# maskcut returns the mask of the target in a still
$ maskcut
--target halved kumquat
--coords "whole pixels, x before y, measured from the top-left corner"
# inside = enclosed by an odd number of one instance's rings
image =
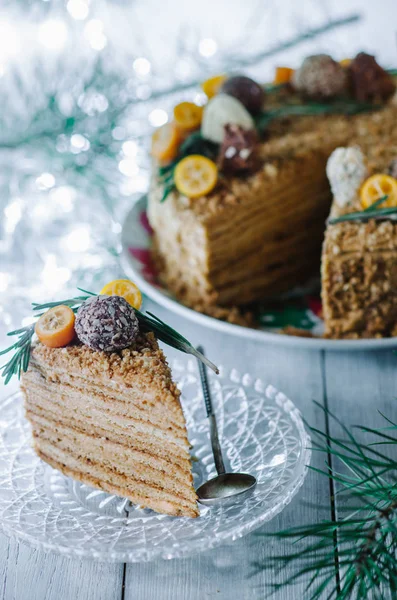
[[[175,185],[180,193],[190,198],[197,198],[205,195],[212,191],[216,184],[218,175],[218,170],[216,164],[206,157],[199,155],[190,155],[179,162],[176,167],[174,174]]]
[[[389,175],[383,174],[375,174],[367,179],[363,184],[360,191],[361,204],[365,208],[369,207],[382,197],[387,195],[388,197],[381,205],[379,208],[393,207],[397,207],[397,179]]]
[[[273,83],[276,85],[279,85],[287,83],[290,81],[294,72],[294,69],[287,67],[279,66],[281,67],[276,67],[275,75]]]
[[[69,307],[65,305],[59,305],[50,309],[40,317],[35,326],[35,332],[40,341],[45,345],[51,348],[56,348],[65,346],[71,342],[75,336],[75,328],[74,330],[75,316],[73,310]]]
[[[201,85],[202,89],[208,98],[209,99],[215,96],[219,92],[220,88],[224,82],[227,78],[226,74],[221,74],[212,77],[204,81]]]
[[[151,151],[152,155],[160,161],[165,162],[173,160],[177,155],[181,138],[180,132],[177,126],[173,122],[167,123],[155,130],[152,136],[152,147]]]
[[[203,107],[197,105],[191,102],[182,102],[175,106],[174,111],[174,121],[176,125],[182,132],[189,131],[196,129],[200,126],[202,118],[203,112]]]
[[[103,287],[100,293],[101,295],[118,296],[123,298],[134,308],[139,310],[142,304],[142,296],[140,291],[138,287],[132,281],[125,279],[119,279],[110,282]]]

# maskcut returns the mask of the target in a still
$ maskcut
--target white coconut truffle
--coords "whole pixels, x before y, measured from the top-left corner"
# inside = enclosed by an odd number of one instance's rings
[[[339,147],[333,151],[327,162],[326,171],[336,203],[341,207],[345,207],[356,198],[359,189],[362,183],[367,176],[367,167],[365,163],[364,155],[358,147]]]
[[[224,128],[226,124],[238,125],[247,130],[254,129],[254,121],[251,115],[240,101],[230,95],[224,94],[219,94],[209,101],[204,110],[202,121],[201,130],[202,136],[206,139],[219,144],[223,142],[225,132]]]

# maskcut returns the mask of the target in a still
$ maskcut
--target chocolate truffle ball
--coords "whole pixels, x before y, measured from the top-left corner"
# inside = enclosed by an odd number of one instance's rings
[[[241,102],[251,115],[255,115],[261,112],[265,97],[265,93],[262,87],[256,82],[250,78],[245,76],[234,76],[227,79],[221,86],[220,92],[236,98]]]
[[[221,171],[228,173],[253,172],[257,166],[258,162],[255,150],[258,139],[257,133],[255,129],[247,130],[237,125],[231,124],[225,125],[225,133],[223,142],[219,154],[218,161],[218,165]]]
[[[292,78],[292,84],[294,88],[305,96],[312,99],[330,99],[342,96],[348,92],[349,80],[347,70],[329,56],[325,54],[318,54],[306,58],[300,68],[295,71]]]
[[[95,350],[110,352],[121,350],[131,345],[137,337],[139,330],[138,320],[133,309],[124,298],[117,296],[108,296],[105,295],[93,297],[85,301],[77,311],[75,323],[75,329],[78,339],[84,344]]]
[[[385,101],[395,93],[396,86],[391,75],[379,65],[373,56],[362,52],[357,55],[351,62],[349,66],[349,71],[351,78],[354,97],[360,102],[375,101]]]

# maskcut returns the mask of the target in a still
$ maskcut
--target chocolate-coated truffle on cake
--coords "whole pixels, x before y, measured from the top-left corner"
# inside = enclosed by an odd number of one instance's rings
[[[139,332],[139,327],[138,320],[133,309],[124,298],[117,296],[98,296],[87,300],[81,306],[76,314],[75,327],[77,336],[82,343],[95,350],[105,351],[109,352],[121,350],[131,345],[136,338]]]

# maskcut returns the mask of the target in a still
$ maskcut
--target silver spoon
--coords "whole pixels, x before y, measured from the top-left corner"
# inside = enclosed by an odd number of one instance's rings
[[[214,478],[200,485],[196,492],[200,503],[206,505],[212,505],[222,502],[226,503],[235,500],[243,500],[253,491],[257,483],[256,478],[250,474],[240,473],[227,473],[225,468],[219,440],[216,418],[213,410],[205,365],[199,360],[198,365],[207,415],[210,425],[210,436],[215,465],[218,475]],[[197,347],[198,351],[204,354],[203,347]]]

